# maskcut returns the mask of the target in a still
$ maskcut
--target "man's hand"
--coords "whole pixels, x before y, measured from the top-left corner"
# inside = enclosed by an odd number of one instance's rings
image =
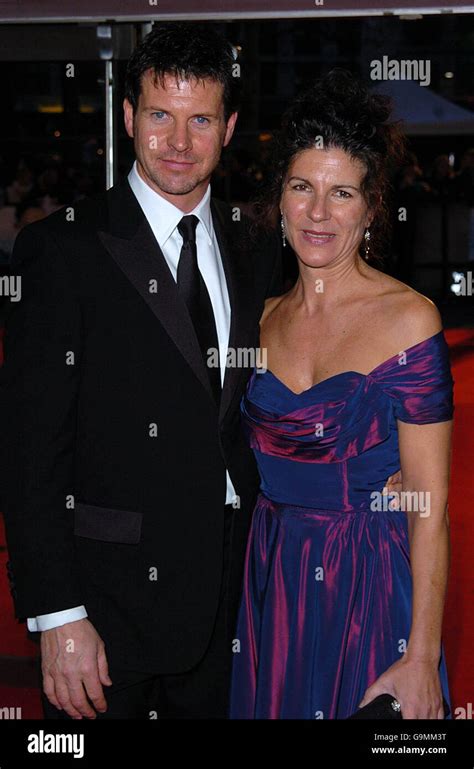
[[[389,508],[394,510],[398,509],[398,505],[399,495],[402,491],[402,475],[400,470],[393,474],[387,479],[386,484],[382,492],[383,495],[395,494],[394,499],[389,502]]]
[[[80,719],[84,716],[95,719],[97,714],[87,699],[87,695],[97,711],[104,712],[108,709],[101,685],[111,686],[112,682],[109,675],[104,643],[89,620],[85,618],[41,632],[41,648],[43,683],[43,690],[49,701],[58,709],[64,709],[73,719]]]

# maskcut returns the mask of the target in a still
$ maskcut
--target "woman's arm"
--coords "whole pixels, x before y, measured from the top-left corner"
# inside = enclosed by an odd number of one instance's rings
[[[400,455],[403,483],[402,507],[407,511],[410,545],[410,555],[413,584],[413,599],[412,624],[406,654],[408,658],[438,664],[439,660],[443,613],[449,565],[449,538],[448,499],[452,421],[424,425],[398,423]]]
[[[444,719],[441,687],[438,669],[441,646],[441,631],[449,561],[449,528],[447,504],[450,468],[450,444],[452,421],[424,425],[408,424],[398,421],[401,466],[403,482],[402,508],[407,513],[413,588],[412,623],[406,652],[368,688],[359,707],[365,705],[380,694],[388,692],[400,702],[403,719]]]

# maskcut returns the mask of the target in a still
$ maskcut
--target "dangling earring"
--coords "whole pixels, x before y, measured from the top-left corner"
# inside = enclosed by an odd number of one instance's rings
[[[365,252],[364,256],[365,260],[369,260],[369,250],[370,252],[369,242],[371,237],[369,228],[367,228],[365,232],[364,239],[365,237]]]
[[[283,214],[281,217],[281,223],[282,241],[283,247],[286,247],[286,238],[285,227],[283,218]]]

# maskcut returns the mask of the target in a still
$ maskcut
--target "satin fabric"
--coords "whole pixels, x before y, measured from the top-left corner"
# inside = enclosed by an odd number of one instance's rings
[[[261,480],[260,492],[253,515],[246,556],[243,587],[235,637],[229,718],[262,719],[344,719],[355,711],[367,688],[405,652],[411,625],[412,589],[407,513],[387,510],[380,493],[388,476],[400,468],[397,420],[418,424],[435,423],[453,418],[453,385],[446,342],[442,331],[383,362],[368,374],[349,371],[337,374],[296,395],[269,370],[254,369],[241,403],[244,428],[258,464]],[[445,656],[441,646],[439,671],[444,697],[450,703]]]

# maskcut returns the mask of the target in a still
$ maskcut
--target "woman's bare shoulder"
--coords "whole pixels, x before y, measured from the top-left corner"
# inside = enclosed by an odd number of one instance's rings
[[[384,275],[382,283],[383,290],[380,296],[381,307],[385,318],[397,339],[400,349],[404,349],[436,334],[443,328],[440,314],[433,301],[406,284],[390,276]]]

